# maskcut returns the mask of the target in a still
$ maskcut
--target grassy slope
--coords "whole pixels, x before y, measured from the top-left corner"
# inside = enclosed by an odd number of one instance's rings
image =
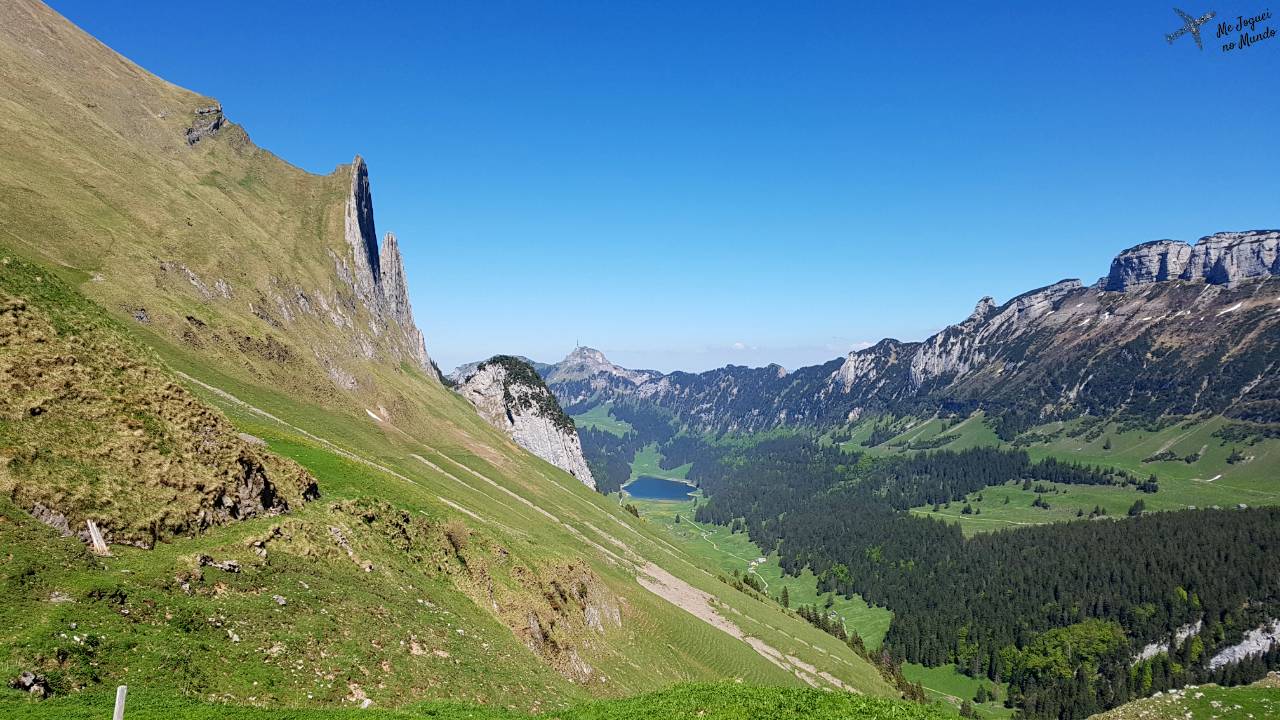
[[[81,657],[84,633],[103,638],[79,676],[239,702],[327,705],[359,699],[352,685],[382,706],[444,696],[534,709],[658,688],[674,682],[731,678],[760,684],[799,685],[796,674],[637,584],[636,577],[650,561],[716,598],[717,607],[745,633],[874,695],[893,692],[868,665],[807,624],[724,586],[702,562],[553,467],[525,453],[480,419],[465,401],[402,363],[340,357],[359,382],[355,391],[336,391],[313,355],[349,345],[348,334],[322,317],[253,314],[300,286],[315,298],[335,285],[328,250],[350,254],[340,236],[345,173],[323,178],[308,175],[255,148],[233,127],[191,149],[180,138],[193,108],[209,101],[146,74],[34,3],[6,4],[0,38],[0,78],[7,102],[0,106],[0,232],[19,252],[43,262],[102,306],[179,373],[191,390],[317,476],[323,498],[281,521],[262,519],[85,564],[82,548],[66,546],[66,563],[43,563],[54,536],[16,515],[4,526],[19,563],[7,565],[0,670],[12,676],[38,656]],[[546,583],[585,577],[593,596],[620,608],[621,626],[591,631],[574,603],[558,617]],[[182,261],[211,284],[218,277],[234,287],[234,300],[201,298],[184,276],[157,269],[166,257]],[[198,554],[239,558],[247,570],[229,578],[205,567],[189,596],[179,586]],[[558,653],[531,651],[527,618],[531,611],[552,622]],[[465,551],[449,552],[440,529],[459,522],[471,539]],[[285,535],[263,562],[248,546],[278,526]],[[341,528],[369,573],[339,550],[328,528]],[[389,504],[363,515],[341,501],[372,497]],[[427,524],[406,529],[393,522],[401,510]],[[256,352],[268,339],[289,350],[284,355]],[[140,306],[150,314],[147,325],[130,320]],[[56,591],[74,602],[52,603]],[[593,671],[582,681],[579,661]]]
[[[1188,425],[1178,424],[1155,431],[1136,429],[1121,431],[1114,423],[1107,426],[1095,439],[1068,436],[1073,424],[1053,423],[1034,430],[1049,438],[1025,448],[1035,460],[1048,456],[1131,471],[1142,477],[1155,473],[1160,480],[1160,492],[1146,495],[1128,487],[1058,486],[1055,493],[1046,496],[1050,510],[1031,507],[1036,495],[1011,484],[971,494],[967,501],[982,514],[962,515],[963,501],[934,513],[930,507],[915,508],[913,512],[959,523],[967,534],[1023,525],[1077,519],[1077,509],[1087,514],[1097,505],[1113,516],[1123,516],[1136,499],[1142,498],[1148,510],[1172,510],[1206,506],[1269,505],[1280,504],[1280,440],[1265,440],[1254,444],[1226,442],[1212,435],[1227,421],[1216,417]],[[958,436],[941,448],[956,450],[979,445],[1010,446],[998,440],[979,414],[956,422],[933,418],[914,424],[878,447],[866,449],[859,444],[870,433],[873,421],[862,423],[843,447],[879,455],[907,452],[906,442],[927,440],[942,434]],[[1183,457],[1197,452],[1202,455],[1195,463],[1176,461],[1142,462],[1147,458],[1166,450]],[[1233,465],[1225,460],[1236,448],[1249,459]],[[900,421],[905,429],[911,420]],[[1112,448],[1104,448],[1109,438]]]
[[[884,718],[899,720],[932,720],[953,716],[944,707],[913,705],[840,693],[828,693],[811,689],[762,688],[730,684],[698,684],[681,686],[624,700],[591,702],[537,716],[551,720],[638,720],[658,717],[679,720],[752,720],[763,717],[785,720],[829,719],[834,720],[874,720]],[[320,720],[437,718],[441,720],[511,720],[531,717],[501,709],[442,703],[429,703],[399,711],[369,710],[265,710],[247,707],[210,706],[161,695],[131,692],[127,706],[129,720],[168,720],[178,713],[186,720]],[[104,716],[114,697],[100,694],[36,704],[0,701],[0,708],[31,719],[92,720]]]
[[[1280,717],[1280,684],[1274,675],[1248,686],[1222,687],[1216,685],[1192,686],[1154,697],[1137,700],[1096,716],[1097,720],[1183,720],[1187,718],[1214,718],[1246,720]]]
[[[628,423],[612,416],[610,412],[611,403],[604,403],[590,408],[587,412],[573,416],[574,423],[580,428],[592,428],[604,431],[620,437],[631,430],[632,426]]]
[[[334,523],[331,501],[374,496],[430,518],[459,520],[469,526],[479,547],[503,551],[540,573],[584,560],[623,609],[622,628],[599,639],[570,626],[559,640],[573,647],[597,674],[585,692],[549,670],[493,615],[479,610],[464,581],[429,573],[410,585],[435,588],[423,597],[449,612],[443,616],[426,610],[398,576],[383,576],[378,583],[339,556],[312,563],[306,547],[288,552],[287,571],[269,570],[245,587],[233,585],[188,609],[201,617],[235,617],[236,644],[217,627],[181,662],[214,668],[191,680],[157,672],[174,660],[167,655],[187,640],[169,621],[138,639],[139,628],[87,603],[51,607],[39,592],[5,602],[17,620],[10,647],[54,636],[69,622],[127,638],[114,655],[104,650],[102,675],[114,681],[190,685],[224,700],[332,704],[350,696],[352,682],[382,705],[419,697],[444,697],[513,704],[528,710],[594,694],[614,695],[656,688],[674,682],[732,677],[753,683],[793,684],[799,681],[738,641],[641,588],[633,580],[637,565],[649,559],[715,596],[743,631],[873,694],[891,692],[871,668],[823,633],[723,585],[692,556],[682,552],[606,500],[542,461],[514,450],[458,397],[423,382],[433,419],[412,433],[353,414],[344,416],[237,380],[199,363],[180,347],[153,336],[152,342],[169,364],[278,419],[271,419],[197,383],[194,392],[222,408],[238,427],[266,440],[272,449],[301,463],[317,476],[325,499],[293,514],[297,521],[322,529]],[[112,577],[126,576],[124,594],[164,605],[175,600],[172,576],[196,553],[254,561],[244,542],[269,530],[272,520],[247,522],[195,539],[163,544],[151,552],[122,550],[102,568]],[[292,603],[281,612],[303,616],[284,624],[268,598],[277,593],[293,598],[302,586],[330,573],[332,579],[323,592],[350,600],[334,613],[344,641],[314,650],[308,640],[327,624],[321,605]],[[440,669],[434,652],[417,657],[405,649],[408,628],[443,643],[460,626],[474,642],[436,646],[466,664]],[[80,598],[92,593],[97,570],[41,579],[41,585]],[[253,669],[276,641],[304,652],[285,651],[296,667]],[[514,587],[503,603],[505,616],[539,604]],[[396,671],[379,686],[367,687],[369,672],[385,659]],[[389,548],[365,551],[376,567],[400,562]],[[385,623],[364,623],[369,607],[386,607]],[[460,427],[475,433],[467,445],[456,444]],[[350,665],[335,665],[327,658],[346,655]],[[132,657],[138,644],[156,650]],[[476,652],[476,645],[489,644],[493,652]]]
[[[908,663],[903,665],[903,674],[909,681],[921,683],[929,698],[942,701],[957,708],[965,699],[972,701],[980,685],[985,685],[989,691],[1004,692],[1004,683],[997,684],[985,679],[981,680],[960,673],[954,665],[930,667],[912,663]],[[1013,709],[1004,707],[1002,699],[998,699],[988,702],[974,705],[983,718],[1009,718],[1013,716]]]
[[[637,452],[631,464],[631,470],[630,481],[643,476],[683,480],[687,479],[688,473],[692,466],[691,462],[672,469],[663,469],[660,465],[662,457],[656,443],[651,443]]]

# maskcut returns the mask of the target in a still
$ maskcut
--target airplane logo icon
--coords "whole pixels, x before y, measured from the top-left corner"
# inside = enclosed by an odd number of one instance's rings
[[[1184,23],[1183,27],[1173,32],[1165,35],[1167,40],[1171,44],[1178,38],[1185,34],[1190,34],[1193,38],[1198,48],[1203,49],[1200,33],[1200,26],[1207,22],[1215,16],[1215,12],[1211,11],[1205,14],[1198,19],[1194,19],[1185,12],[1177,8],[1173,8],[1174,12],[1178,14],[1182,19]]]

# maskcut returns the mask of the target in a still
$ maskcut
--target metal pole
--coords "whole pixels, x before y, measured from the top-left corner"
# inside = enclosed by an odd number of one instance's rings
[[[115,704],[113,716],[113,720],[124,720],[124,714],[127,691],[127,686],[123,685],[117,687]]]

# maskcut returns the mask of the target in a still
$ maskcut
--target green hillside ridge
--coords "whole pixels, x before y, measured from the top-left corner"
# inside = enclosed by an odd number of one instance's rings
[[[803,688],[766,688],[729,684],[687,684],[627,699],[591,702],[534,716],[498,708],[485,708],[455,703],[427,703],[397,711],[373,709],[359,710],[268,710],[246,707],[200,704],[174,697],[129,693],[129,720],[167,720],[179,712],[185,720],[216,718],[220,720],[407,720],[414,718],[434,718],[440,720],[514,720],[538,718],[545,720],[638,720],[661,717],[676,720],[750,720],[766,717],[782,720],[808,720],[815,717],[831,720],[937,720],[956,716],[940,706],[927,706]],[[38,704],[0,703],[0,710],[9,709],[33,720],[56,718],[60,720],[93,720],[114,702],[111,696],[83,696]]]
[[[217,703],[323,708],[364,704],[382,708],[446,699],[539,711],[664,688],[675,683],[734,680],[749,685],[816,687],[890,697],[897,694],[873,667],[826,633],[720,582],[711,566],[560,470],[524,452],[403,353],[393,321],[377,318],[340,276],[353,254],[342,233],[353,171],[345,165],[328,177],[310,175],[255,147],[234,123],[190,146],[184,136],[196,109],[212,102],[141,71],[38,3],[21,0],[0,6],[0,236],[17,262],[0,272],[0,290],[47,318],[96,313],[120,348],[145,347],[156,387],[206,404],[317,479],[320,499],[225,524],[177,525],[153,535],[152,550],[113,545],[113,557],[98,558],[8,501],[0,509],[0,531],[10,557],[0,559],[0,676],[40,672],[56,696],[128,684],[136,690]],[[100,503],[94,486],[51,471],[28,485],[123,529],[151,521],[127,503]],[[17,269],[60,278],[59,296],[33,294]],[[172,504],[119,483],[100,486],[155,510]],[[127,413],[142,392],[118,396]],[[5,452],[34,435],[4,439]],[[382,335],[361,334],[381,321]]]
[[[1012,443],[1000,441],[979,412],[964,418],[874,418],[858,424],[841,436],[841,446],[847,450],[882,456],[939,449],[958,450],[978,446],[1024,448],[1034,460],[1049,457],[1129,471],[1140,477],[1158,476],[1159,492],[1141,494],[1130,487],[1063,485],[1047,484],[1053,491],[1045,496],[1049,509],[1032,506],[1039,494],[1015,484],[988,488],[943,508],[917,507],[912,512],[960,524],[966,534],[1048,522],[1076,520],[1100,507],[1113,517],[1123,517],[1138,498],[1143,500],[1146,511],[1175,510],[1202,507],[1266,506],[1280,504],[1280,492],[1274,482],[1280,475],[1280,439],[1223,437],[1232,421],[1219,416],[1169,423],[1157,429],[1123,427],[1113,422],[1084,425],[1082,420],[1045,424],[1023,434]],[[878,428],[891,428],[892,435],[874,446],[864,445]],[[963,514],[965,504],[981,513]],[[948,441],[933,445],[937,437]]]

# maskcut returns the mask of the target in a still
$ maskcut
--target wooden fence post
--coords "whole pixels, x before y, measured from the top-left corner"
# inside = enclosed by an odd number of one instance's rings
[[[124,720],[124,714],[127,691],[127,686],[121,684],[117,689],[114,711],[113,716],[113,720]]]

